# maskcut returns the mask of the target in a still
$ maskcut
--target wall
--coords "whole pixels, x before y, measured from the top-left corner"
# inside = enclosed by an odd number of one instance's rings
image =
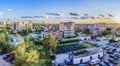
[[[84,57],[78,58],[74,58],[73,60],[73,64],[79,64],[80,63],[80,59],[83,59],[83,63],[88,62],[90,60],[90,56],[92,56],[92,60],[93,59],[99,58],[98,57],[99,54],[101,58],[102,56],[103,58],[104,52],[102,52],[92,55]]]

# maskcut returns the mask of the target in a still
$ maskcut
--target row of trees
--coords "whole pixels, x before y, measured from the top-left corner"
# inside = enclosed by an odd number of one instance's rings
[[[43,30],[42,26],[41,28],[34,28],[34,31],[32,28],[24,29],[23,29],[20,31],[18,33],[24,36],[26,36],[30,33],[34,33],[33,32],[37,34],[40,34]]]
[[[5,53],[9,53],[15,51],[15,53],[13,54],[15,57],[15,61],[14,65],[17,66],[38,66],[49,65],[48,63],[50,62],[51,58],[56,51],[56,47],[58,43],[58,41],[57,41],[55,36],[51,33],[47,35],[42,39],[38,38],[38,40],[35,39],[30,37],[30,36],[27,35],[29,34],[25,34],[26,36],[26,41],[23,41],[22,36],[21,38],[21,34],[16,34],[16,36],[17,36],[19,40],[19,44],[17,45],[13,44],[11,41],[9,35],[10,37],[10,34],[8,30],[3,28],[0,28],[0,50],[2,50],[4,54]],[[25,31],[27,30],[23,31],[24,32],[26,32],[30,30]],[[43,63],[43,60],[47,60],[45,61]],[[38,43],[35,43],[36,42]]]
[[[34,44],[34,40],[30,40],[32,39],[28,36],[26,36],[26,41],[24,42],[22,41],[16,46],[15,51],[15,58],[16,62],[15,60],[15,66],[42,66],[47,64],[50,65],[46,62],[48,61],[46,61],[42,64],[41,60],[42,61],[45,59],[50,60],[52,55],[56,52],[56,48],[58,41],[57,42],[55,35],[54,37],[52,33],[51,33],[47,35],[42,39],[44,40],[37,40],[39,44],[35,45],[37,44]],[[22,40],[20,38],[20,34],[19,36],[19,40]]]
[[[9,32],[5,29],[4,28],[0,28],[0,50],[2,50],[2,53],[8,53],[14,50],[14,46],[10,40],[9,36]]]

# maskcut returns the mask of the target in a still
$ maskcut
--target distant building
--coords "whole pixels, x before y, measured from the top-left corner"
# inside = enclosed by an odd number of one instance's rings
[[[102,32],[108,27],[116,28],[114,26],[116,25],[113,25],[113,23],[108,24],[104,23],[96,23],[94,24],[76,24],[76,28],[82,30],[86,29],[90,29],[91,33],[94,35],[100,34]]]
[[[18,31],[23,29],[32,28],[33,26],[33,22],[31,21],[13,21],[9,19],[5,21],[1,21],[0,23],[0,27],[8,27],[12,30]]]
[[[32,28],[33,24],[32,21],[28,21],[30,22],[12,22],[11,25],[11,29],[14,30],[19,31],[23,29],[25,29]]]
[[[11,26],[11,22],[13,22],[9,19],[5,20],[0,22],[0,27],[7,27],[8,25]]]
[[[60,36],[65,37],[70,36],[74,36],[75,34],[74,30],[75,26],[75,22],[61,22],[59,25]]]

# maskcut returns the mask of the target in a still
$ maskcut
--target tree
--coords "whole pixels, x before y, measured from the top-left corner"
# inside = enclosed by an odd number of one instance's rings
[[[91,34],[90,29],[84,29],[83,33],[87,34],[87,35]]]
[[[36,28],[35,31],[36,34],[40,34],[42,30],[41,28]]]
[[[0,34],[0,48],[2,49],[3,53],[12,52],[14,50],[14,46],[10,40],[9,35],[10,34],[6,31],[8,30],[6,30],[3,28],[2,27],[2,32]]]
[[[81,29],[77,28],[75,28],[75,32],[77,33],[83,31]]]
[[[33,65],[39,62],[39,54],[35,48],[34,44],[30,41],[29,40],[29,35],[28,37],[27,35],[26,40],[25,42],[22,42],[16,46],[15,51],[15,60],[16,60],[14,65],[17,66],[35,66]],[[21,50],[21,48],[22,48],[22,49]]]
[[[113,30],[111,28],[107,28],[103,31],[102,35],[107,35],[111,34],[111,30]]]
[[[120,26],[118,29],[117,27],[117,31],[119,31],[120,30]]]
[[[98,36],[95,35],[91,36],[91,39],[96,39],[96,37]]]
[[[26,35],[30,34],[29,33],[28,29],[25,29],[21,30],[22,35],[26,36]]]
[[[28,28],[28,32],[31,33],[32,33],[32,28]]]
[[[109,42],[112,43],[117,42],[113,39],[110,39]]]
[[[57,43],[59,42],[55,39],[57,38],[51,33],[50,33],[44,37],[43,40],[42,44],[43,44],[44,49],[46,53],[46,55],[53,55],[54,52],[55,54]]]

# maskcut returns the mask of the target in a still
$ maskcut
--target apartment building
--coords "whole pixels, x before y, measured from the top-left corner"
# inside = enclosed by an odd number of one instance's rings
[[[69,36],[74,36],[75,34],[74,30],[75,26],[75,22],[61,22],[59,25],[60,36],[66,37]]]
[[[6,19],[8,20],[0,21],[0,27],[7,27],[8,25],[11,26],[11,22],[13,22],[9,19]]]
[[[20,22],[12,22],[11,24],[11,28],[12,30],[16,30],[19,31],[23,29],[32,28],[33,26],[33,25],[32,21],[24,22],[18,21]]]
[[[33,26],[33,22],[31,21],[13,21],[9,19],[7,20],[1,21],[0,23],[0,27],[7,27],[8,26],[12,29],[10,30],[14,30],[18,31],[23,29],[32,28]]]
[[[107,26],[106,27],[106,23],[96,23],[94,24],[76,24],[76,28],[82,30],[86,29],[90,29],[91,33],[94,35],[98,34],[105,30]]]

